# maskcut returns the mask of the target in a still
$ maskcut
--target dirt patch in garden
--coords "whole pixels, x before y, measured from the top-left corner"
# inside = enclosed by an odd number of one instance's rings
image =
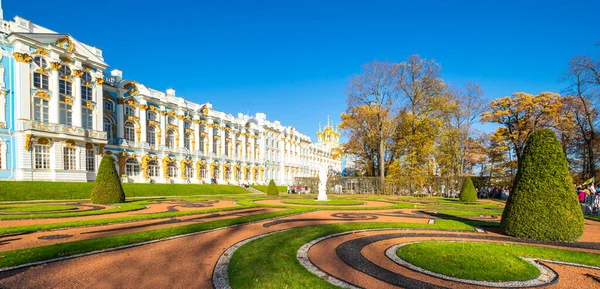
[[[287,206],[310,207],[329,207],[342,209],[352,207],[389,207],[395,204],[385,202],[375,201],[368,201],[366,200],[362,201],[366,204],[354,205],[335,205],[329,204],[325,201],[321,204],[311,204],[307,205],[299,204],[284,203],[284,200],[263,200],[259,201],[253,201],[257,204],[268,205]]]

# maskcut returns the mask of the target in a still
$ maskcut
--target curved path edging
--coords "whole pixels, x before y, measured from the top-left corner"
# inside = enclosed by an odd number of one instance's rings
[[[536,278],[527,280],[499,282],[472,280],[453,277],[430,271],[412,264],[399,257],[396,252],[399,248],[411,244],[420,243],[422,242],[410,242],[406,243],[395,245],[387,249],[385,253],[388,258],[397,264],[417,272],[437,278],[455,282],[488,287],[507,288],[513,288],[536,287],[554,284],[558,279],[558,274],[550,268],[538,262],[537,259],[518,257],[535,266],[540,271],[540,275]],[[456,241],[442,241],[445,242],[458,242]]]

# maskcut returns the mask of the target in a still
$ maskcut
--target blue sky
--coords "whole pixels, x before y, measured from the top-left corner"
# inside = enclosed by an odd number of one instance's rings
[[[124,76],[161,91],[173,86],[179,95],[200,103],[211,102],[215,109],[230,113],[265,112],[270,120],[279,120],[314,138],[319,122],[326,122],[328,114],[338,123],[340,113],[346,109],[344,88],[352,75],[360,72],[361,65],[374,60],[402,61],[412,54],[434,59],[442,65],[443,76],[446,81],[459,85],[467,81],[476,81],[485,89],[487,98],[501,97],[519,91],[534,93],[545,91],[560,92],[565,85],[558,80],[571,57],[578,54],[600,55],[600,23],[598,19],[600,1],[587,0],[577,1],[558,0],[536,1],[489,0],[469,1],[231,1],[146,1],[26,1],[9,0],[3,3],[4,17],[10,19],[17,15],[59,32],[72,34],[76,39],[103,49],[106,62],[113,68],[123,69]]]

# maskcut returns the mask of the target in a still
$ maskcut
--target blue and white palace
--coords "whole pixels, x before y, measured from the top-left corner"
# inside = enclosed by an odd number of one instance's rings
[[[269,121],[262,112],[252,116],[241,114],[235,116],[214,109],[210,103],[194,103],[176,95],[175,90],[169,89],[165,92],[154,90],[134,80],[124,78],[122,71],[115,69],[109,70],[101,49],[80,42],[68,34],[60,34],[19,17],[11,21],[2,20],[0,9],[0,32],[2,39],[0,46],[0,180],[73,181],[94,181],[101,156],[108,155],[114,157],[122,178],[129,182],[207,183],[214,179],[219,183],[265,183],[272,178],[279,184],[291,184],[295,177],[315,176],[321,167],[327,167],[332,175],[341,172],[341,152],[339,148],[339,134],[329,123],[318,135],[318,143],[312,143],[310,137],[276,121]]]

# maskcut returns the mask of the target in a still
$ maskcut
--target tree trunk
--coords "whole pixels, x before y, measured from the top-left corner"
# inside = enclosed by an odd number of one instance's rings
[[[379,151],[379,170],[381,186],[382,191],[383,193],[385,178],[385,151],[383,134],[383,130],[381,128],[380,132]]]

